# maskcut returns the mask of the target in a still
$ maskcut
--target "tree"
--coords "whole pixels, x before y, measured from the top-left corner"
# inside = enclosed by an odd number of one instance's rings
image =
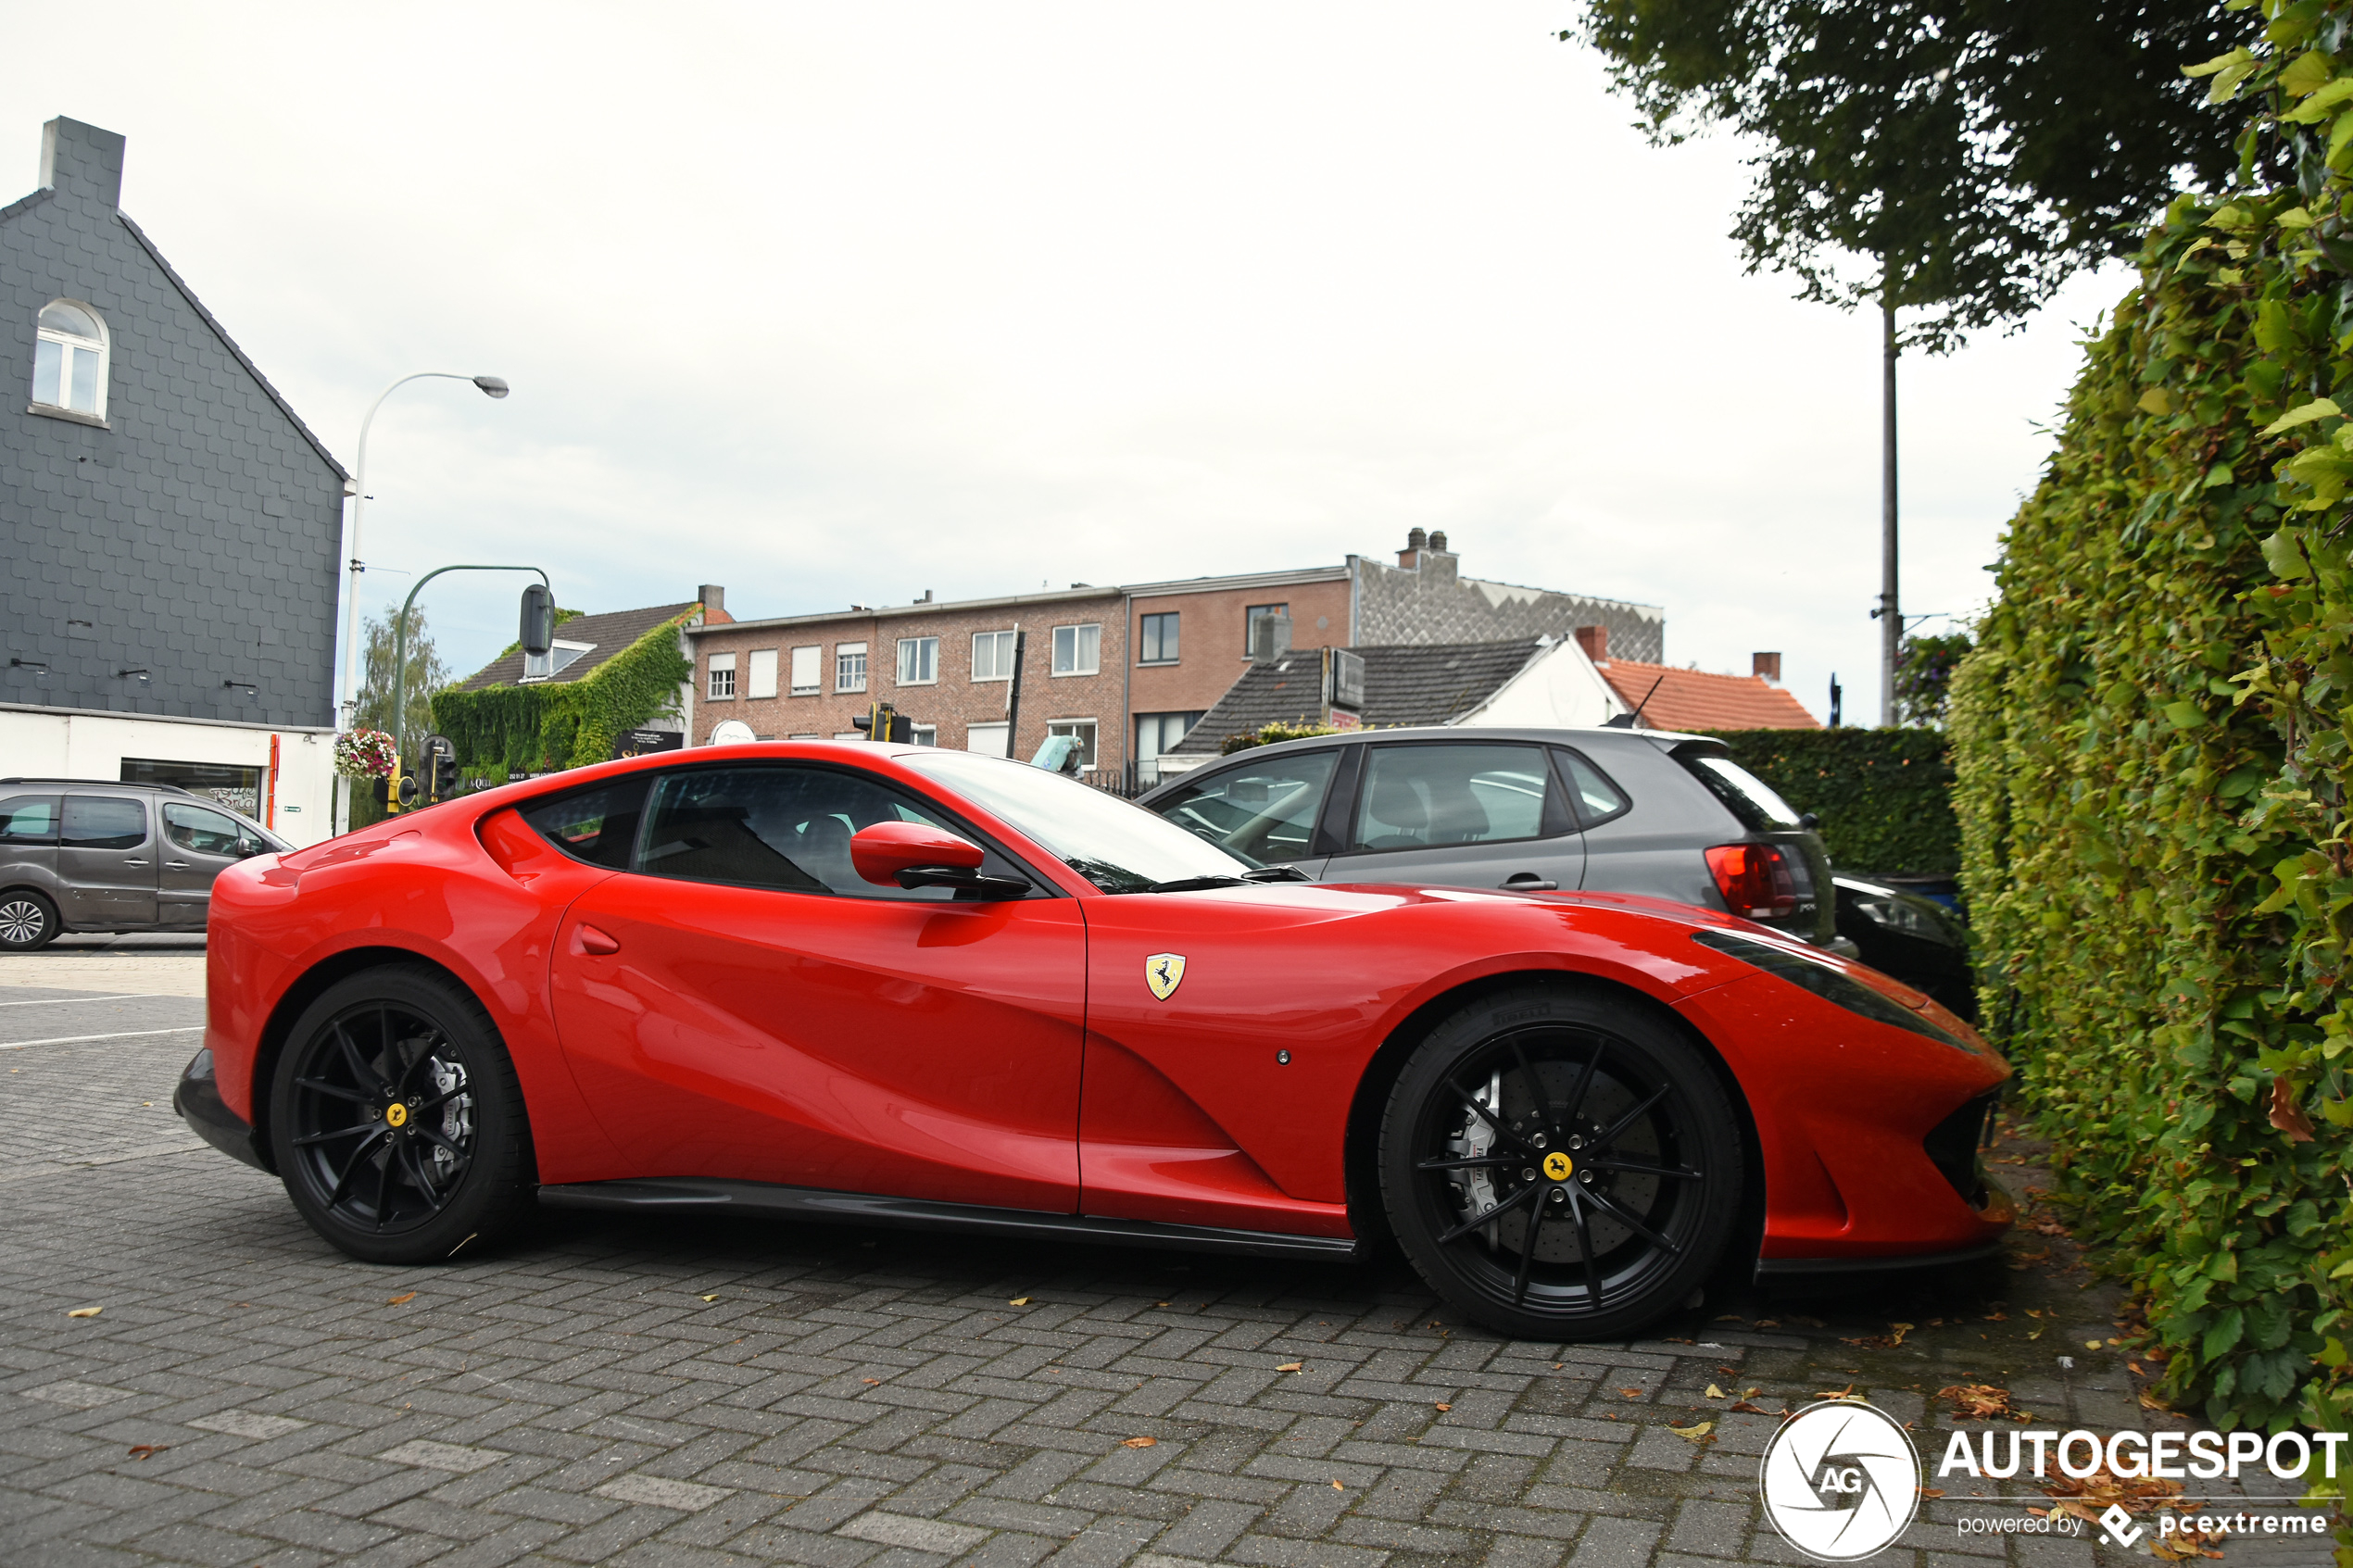
[[[1896,720],[1902,725],[1934,728],[1944,725],[1953,672],[1974,644],[1965,632],[1942,635],[1905,637],[1895,682]]]
[[[440,660],[425,623],[425,612],[421,607],[409,609],[406,650],[407,672],[403,700],[405,724],[395,726],[391,711],[397,609],[388,606],[384,618],[369,618],[364,624],[364,664],[362,683],[356,708],[356,725],[406,734],[412,743],[432,730],[430,701],[433,693],[450,683],[453,672]]]
[[[2236,121],[2209,107],[2182,69],[2224,52],[2241,28],[2210,0],[1590,0],[1583,25],[1559,36],[1592,44],[1608,60],[1613,87],[1635,99],[1653,141],[1670,144],[1712,123],[1755,138],[1756,182],[1733,227],[1749,266],[1793,273],[1804,297],[1848,308],[1871,301],[1882,310],[1882,722],[1894,722],[1902,620],[1898,595],[1895,364],[1903,345],[1945,353],[1978,328],[2020,321],[2075,271],[2125,253],[2181,182],[2215,184],[2233,170]]]

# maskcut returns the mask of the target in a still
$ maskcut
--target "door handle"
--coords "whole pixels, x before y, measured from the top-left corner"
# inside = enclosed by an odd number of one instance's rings
[[[164,862],[167,869],[187,869],[188,862],[175,860]]]
[[[575,928],[572,945],[574,953],[580,955],[608,955],[619,952],[621,946],[617,939],[597,927],[584,923]]]
[[[1515,873],[1499,885],[1504,890],[1524,891],[1556,891],[1558,885],[1556,881],[1541,878],[1532,872]]]
[[[126,866],[142,867],[148,866],[151,862],[145,859],[127,859],[121,863]]]

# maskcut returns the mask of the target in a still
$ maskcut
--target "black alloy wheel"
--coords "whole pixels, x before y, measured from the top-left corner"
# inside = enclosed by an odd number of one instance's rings
[[[34,950],[47,944],[59,934],[61,927],[57,911],[48,898],[29,889],[13,889],[0,895],[0,951],[22,952]]]
[[[1717,1073],[1695,1043],[1635,1000],[1562,985],[1530,985],[1488,997],[1443,1021],[1413,1053],[1392,1091],[1382,1124],[1380,1160],[1384,1202],[1400,1245],[1424,1278],[1450,1303],[1481,1324],[1521,1339],[1621,1338],[1682,1305],[1717,1266],[1736,1223],[1744,1172],[1740,1124]]]
[[[488,1016],[472,996],[437,971],[404,965],[364,972],[333,985],[304,1011],[276,1065],[270,1104],[270,1135],[277,1166],[295,1205],[324,1238],[351,1256],[371,1262],[411,1263],[435,1261],[493,1241],[527,1210],[536,1187],[522,1095],[510,1060]]]

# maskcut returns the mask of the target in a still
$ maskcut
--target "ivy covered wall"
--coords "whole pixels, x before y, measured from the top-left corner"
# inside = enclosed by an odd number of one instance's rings
[[[694,673],[690,661],[678,649],[678,629],[700,610],[698,606],[652,629],[579,681],[438,692],[432,700],[434,727],[457,747],[461,772],[503,783],[509,773],[547,771],[611,759],[616,740],[624,733],[677,711],[681,685]]]

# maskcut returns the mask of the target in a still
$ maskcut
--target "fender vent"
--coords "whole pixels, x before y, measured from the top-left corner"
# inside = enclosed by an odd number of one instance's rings
[[[1924,1152],[1964,1201],[1975,1209],[1982,1206],[1986,1198],[1986,1184],[1980,1153],[1999,1093],[1994,1090],[1969,1100],[1933,1127],[1923,1138]]]

